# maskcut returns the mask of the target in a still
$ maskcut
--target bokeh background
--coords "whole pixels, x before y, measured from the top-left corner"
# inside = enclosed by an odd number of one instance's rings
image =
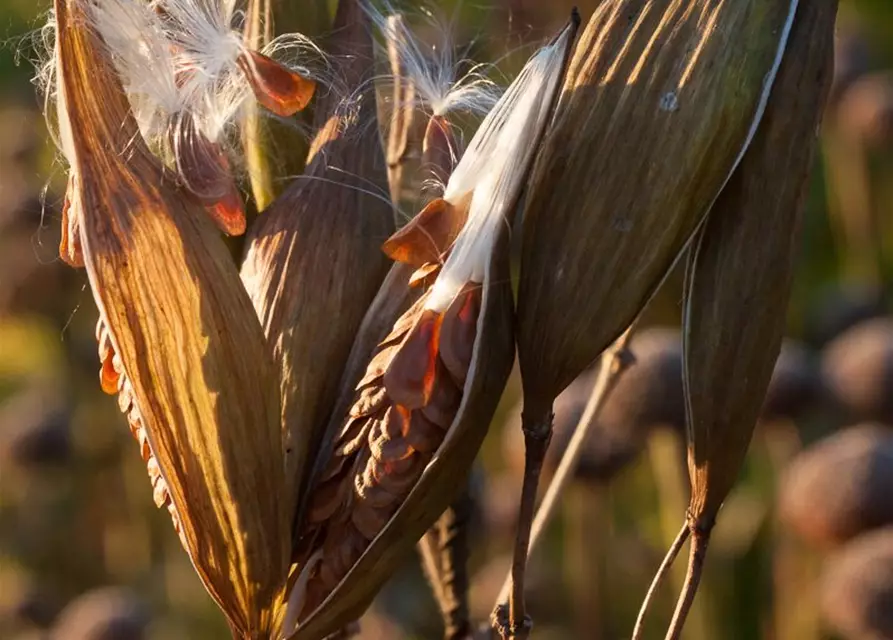
[[[841,1],[836,76],[806,210],[802,247],[789,317],[789,335],[742,478],[720,515],[702,587],[686,632],[688,640],[893,639],[893,322],[890,305],[893,247],[893,4],[889,0]],[[0,167],[0,639],[212,639],[229,637],[223,621],[200,585],[164,513],[155,511],[143,463],[114,401],[100,393],[94,329],[97,314],[82,273],[58,261],[61,179],[30,79],[33,35],[48,4],[43,0],[0,0]],[[681,525],[689,494],[685,477],[678,328],[682,285],[676,273],[652,305],[633,345],[639,363],[627,373],[595,428],[579,472],[530,568],[529,600],[538,638],[586,638],[597,640],[628,637],[641,599],[665,549]],[[471,608],[477,620],[486,620],[507,569],[524,458],[517,416],[518,380],[514,377],[471,483],[476,505],[472,523]],[[526,56],[518,52],[565,20],[570,1],[466,0],[460,7],[452,0],[437,4],[458,17],[459,41],[472,41],[478,60],[504,59],[506,74]],[[439,618],[413,556],[363,620],[361,638],[439,638]],[[588,394],[592,381],[580,380],[561,398],[553,453],[558,453]],[[684,557],[657,601],[647,637],[662,638],[684,570]],[[598,0],[580,1],[584,18]]]

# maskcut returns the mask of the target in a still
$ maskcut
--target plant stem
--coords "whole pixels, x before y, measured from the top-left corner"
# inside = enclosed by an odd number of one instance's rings
[[[512,569],[499,595],[494,613],[494,624],[504,638],[526,638],[529,634],[530,622],[527,618],[524,600],[524,582],[527,560],[541,538],[558,502],[558,497],[567,484],[577,466],[584,442],[608,395],[615,385],[619,376],[633,361],[627,347],[634,328],[632,324],[602,357],[600,370],[592,394],[534,518],[534,509],[539,478],[551,434],[552,424],[551,406],[547,417],[540,415],[534,418],[527,412],[521,415],[525,438],[525,469]],[[508,621],[505,617],[505,599],[508,598]]]
[[[690,530],[687,522],[684,524],[674,540],[655,575],[642,604],[636,621],[631,640],[640,640],[644,631],[644,623],[645,617],[652,604],[657,591],[669,572],[682,547],[690,535]]]
[[[683,590],[679,598],[675,612],[664,640],[679,640],[687,617],[694,601],[703,572],[703,568],[709,541],[709,531],[702,530],[694,524],[690,524],[692,539],[688,569]]]
[[[444,639],[449,640],[460,640],[468,637],[471,632],[468,599],[469,585],[467,567],[469,552],[468,527],[473,507],[473,499],[470,489],[467,485],[462,493],[440,517],[435,525],[427,532],[418,545],[424,571],[433,591],[444,625]]]

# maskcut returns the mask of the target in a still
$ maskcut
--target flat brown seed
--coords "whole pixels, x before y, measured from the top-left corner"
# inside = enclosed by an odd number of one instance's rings
[[[235,182],[231,182],[229,189],[224,197],[212,203],[205,204],[205,208],[212,220],[219,229],[230,236],[240,236],[245,233],[247,224],[242,197],[237,188]]]
[[[382,463],[393,462],[398,462],[407,458],[413,453],[414,449],[410,444],[408,440],[403,438],[395,439],[375,439],[370,442],[369,448],[373,458],[377,461]]]
[[[445,313],[440,335],[440,357],[453,378],[460,386],[464,385],[470,364],[474,345],[477,333],[477,323],[481,308],[482,287],[471,282],[460,294]]]
[[[384,384],[392,401],[410,410],[421,408],[428,402],[433,391],[440,329],[443,315],[432,310],[426,309],[392,360],[384,376]]]
[[[409,286],[413,288],[418,287],[423,287],[432,285],[437,276],[440,272],[442,264],[438,263],[426,263],[413,272],[409,281]]]
[[[361,389],[378,381],[383,377],[393,358],[397,353],[399,345],[394,345],[386,346],[376,353],[370,362],[363,377],[357,385],[357,390]]]
[[[445,430],[452,424],[462,400],[462,391],[448,372],[441,360],[437,366],[436,378],[430,401],[420,410],[426,419]],[[413,413],[413,423],[415,422],[418,411]]]
[[[375,413],[385,406],[387,399],[387,394],[384,386],[369,386],[362,389],[357,400],[351,408],[349,414],[351,418],[357,418],[369,416]]]
[[[386,526],[389,516],[386,510],[373,508],[369,505],[364,503],[360,503],[351,511],[351,521],[363,537],[367,540],[372,540]]]
[[[420,213],[388,239],[382,246],[384,253],[393,260],[419,267],[430,263],[439,264],[443,253],[449,248],[458,233],[454,223],[456,216],[453,206],[441,197],[428,203]]]
[[[311,524],[317,524],[325,522],[332,518],[334,515],[343,504],[343,491],[341,482],[324,482],[316,487],[313,496],[313,500],[307,514],[307,521]]]
[[[230,193],[233,181],[228,160],[220,145],[208,139],[199,129],[192,115],[182,115],[177,125],[171,129],[170,142],[177,170],[185,188],[204,205],[212,205],[226,198]]]
[[[250,49],[239,57],[238,63],[254,93],[257,100],[264,108],[281,117],[289,117],[305,108],[315,93],[316,85],[314,81],[304,77],[266,56]]]
[[[444,429],[424,416],[422,412],[417,411],[412,414],[411,423],[405,441],[411,449],[423,454],[433,454],[438,448],[443,441],[445,433]]]
[[[381,509],[393,505],[397,497],[389,492],[383,487],[377,484],[368,485],[362,481],[362,476],[355,477],[355,490],[359,499],[375,508]]]

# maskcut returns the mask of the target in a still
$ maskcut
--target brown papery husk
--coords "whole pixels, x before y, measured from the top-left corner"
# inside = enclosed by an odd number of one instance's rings
[[[505,232],[499,237],[486,271],[481,310],[477,325],[477,333],[470,370],[463,392],[462,404],[445,440],[404,502],[341,582],[317,610],[308,616],[292,637],[296,640],[313,640],[323,637],[360,616],[370,603],[382,585],[411,554],[415,544],[458,495],[485,436],[511,370],[514,357],[512,295],[509,279],[508,238]]]
[[[718,200],[697,239],[687,264],[683,339],[689,473],[692,491],[687,517],[692,540],[689,573],[667,638],[678,638],[696,591],[711,531],[720,507],[737,479],[766,394],[784,334],[787,307],[804,202],[821,118],[833,75],[833,32],[837,2],[801,2],[785,55],[761,126],[743,161]]]
[[[388,263],[378,247],[394,231],[393,212],[389,202],[386,166],[378,134],[372,78],[372,42],[367,18],[356,0],[341,0],[330,50],[335,55],[350,50],[349,67],[343,70],[353,89],[364,85],[358,114],[345,114],[337,96],[331,94],[317,106],[317,123],[322,128],[313,143],[305,175],[294,182],[255,223],[242,269],[242,277],[281,368],[282,423],[288,491],[282,498],[295,510],[313,462],[326,423],[337,395],[345,364],[363,317],[387,273]]]
[[[518,306],[518,343],[526,412],[534,421],[547,421],[554,398],[628,327],[664,279],[740,159],[772,79],[782,34],[791,12],[790,3],[773,0],[607,0],[598,6],[579,42],[570,66],[556,118],[536,165],[525,210]]]
[[[240,638],[266,637],[274,627],[272,604],[281,592],[288,562],[288,518],[280,497],[283,487],[275,366],[255,315],[224,244],[200,208],[176,189],[176,180],[157,163],[143,141],[114,68],[98,36],[87,28],[86,2],[56,0],[60,81],[72,130],[77,196],[82,212],[81,236],[89,281],[112,344],[133,389],[134,401],[180,522],[180,533],[198,575]]]

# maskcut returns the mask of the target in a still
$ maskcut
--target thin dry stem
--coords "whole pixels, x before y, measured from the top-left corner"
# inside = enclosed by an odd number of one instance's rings
[[[689,524],[692,539],[688,569],[682,593],[680,595],[674,615],[664,640],[678,640],[681,636],[684,625],[693,604],[703,572],[703,568],[709,542],[710,532],[699,528],[693,524]]]
[[[688,522],[685,522],[674,540],[656,573],[643,601],[638,615],[632,635],[631,640],[640,640],[644,631],[644,623],[645,617],[650,608],[658,589],[661,585],[668,574],[676,559],[682,547],[689,537],[690,533]]]
[[[512,568],[499,594],[493,616],[494,625],[503,638],[525,638],[529,634],[530,622],[526,617],[524,598],[524,581],[527,561],[540,539],[558,503],[558,498],[572,476],[582,452],[582,446],[604,403],[622,373],[633,362],[627,347],[634,330],[633,324],[602,357],[600,372],[588,403],[535,516],[534,509],[539,477],[551,434],[551,413],[548,421],[530,422],[523,417],[526,449],[525,472]],[[505,611],[504,603],[508,597],[508,621],[503,620]]]

